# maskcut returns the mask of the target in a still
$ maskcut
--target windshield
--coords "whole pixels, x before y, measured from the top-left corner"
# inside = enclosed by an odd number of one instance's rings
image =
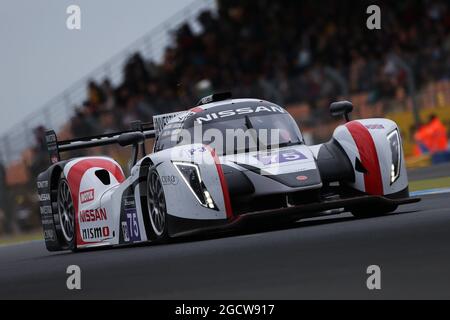
[[[221,119],[220,121],[199,124],[198,122],[194,122],[194,126],[188,129],[193,142],[209,145],[220,155],[233,154],[265,149],[269,149],[303,143],[303,138],[299,129],[296,123],[288,113],[281,114],[252,115],[242,115],[239,117],[228,120]],[[193,143],[184,140],[183,143]]]

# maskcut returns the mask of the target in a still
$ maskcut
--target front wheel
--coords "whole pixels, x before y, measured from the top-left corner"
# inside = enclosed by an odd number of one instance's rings
[[[159,175],[155,169],[150,169],[148,174],[147,181],[147,202],[149,215],[153,233],[155,237],[157,242],[165,242],[168,238],[167,210],[166,201],[162,184]]]

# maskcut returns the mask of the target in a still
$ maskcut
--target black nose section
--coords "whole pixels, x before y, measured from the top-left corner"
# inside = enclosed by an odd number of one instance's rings
[[[240,171],[236,169],[226,165],[222,165],[222,169],[228,186],[229,192],[231,196],[237,195],[241,196],[242,195],[246,195],[254,193],[255,189],[253,185],[246,175]]]

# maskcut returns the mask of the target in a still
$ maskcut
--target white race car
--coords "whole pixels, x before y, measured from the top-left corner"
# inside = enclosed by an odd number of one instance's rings
[[[369,119],[349,121],[348,115],[353,109],[351,102],[334,102],[329,109],[333,116],[345,116],[348,122],[337,127],[329,143],[307,146],[296,123],[285,109],[272,103],[256,99],[231,99],[231,94],[215,94],[201,100],[197,107],[181,112],[155,116],[152,124],[134,123],[131,131],[59,142],[54,131],[47,131],[47,143],[52,165],[39,175],[37,184],[40,202],[40,210],[46,245],[49,251],[72,250],[102,246],[112,246],[145,242],[161,242],[171,237],[199,232],[221,230],[234,227],[244,222],[255,223],[259,220],[295,221],[304,218],[345,211],[350,211],[355,217],[367,217],[391,213],[398,205],[420,201],[409,197],[408,182],[399,130],[393,121],[386,119]],[[134,147],[128,178],[116,160],[105,157],[83,157],[66,160],[60,160],[60,153],[110,144]],[[153,153],[146,154],[144,140],[156,137]],[[194,140],[187,138],[190,134],[198,137]]]

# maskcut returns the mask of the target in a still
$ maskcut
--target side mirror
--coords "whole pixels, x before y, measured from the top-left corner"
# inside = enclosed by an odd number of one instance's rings
[[[141,132],[127,132],[129,133],[124,133],[119,136],[117,141],[119,145],[124,147],[126,146],[140,144],[144,142],[145,140],[145,135]]]
[[[349,116],[349,112],[350,114],[353,110],[353,106],[351,102],[347,101],[337,101],[339,102],[335,102],[331,103],[330,108],[330,112],[332,116],[344,116],[346,121],[348,122],[350,121]]]

